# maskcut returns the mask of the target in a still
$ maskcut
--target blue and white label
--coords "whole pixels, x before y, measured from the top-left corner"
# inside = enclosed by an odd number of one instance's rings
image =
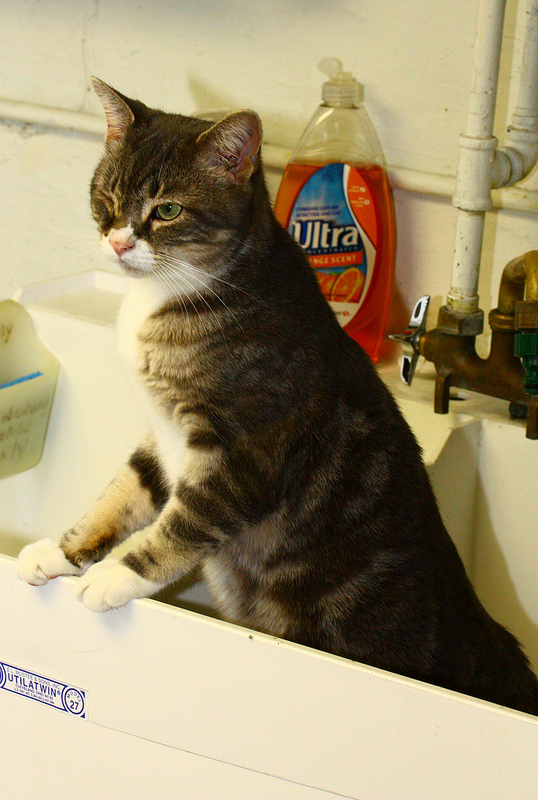
[[[376,265],[377,249],[378,217],[377,204],[365,175],[368,170],[355,168],[343,163],[330,163],[314,171],[300,189],[291,212],[288,231],[302,247],[315,271],[322,290],[342,326],[349,324],[366,300]]]
[[[34,700],[81,718],[86,718],[86,695],[85,691],[77,687],[60,682],[0,661],[0,688],[5,690]]]

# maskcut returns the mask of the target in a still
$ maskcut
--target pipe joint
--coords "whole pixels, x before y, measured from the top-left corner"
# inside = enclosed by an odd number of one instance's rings
[[[474,138],[464,134],[459,137],[459,162],[455,194],[452,203],[459,209],[470,212],[483,212],[492,208],[491,187],[491,179],[495,153],[498,143],[497,137]]]
[[[498,188],[513,185],[523,179],[532,169],[538,159],[538,131],[521,127],[512,126],[508,128],[505,145],[499,148],[495,154],[492,173],[492,188]]]
[[[493,151],[497,148],[498,142],[497,138],[493,136],[489,137],[477,138],[465,134],[461,134],[458,140],[460,148],[483,151]]]
[[[523,156],[519,150],[512,147],[502,146],[496,151],[494,161],[492,167],[492,188],[496,189],[513,185],[523,177],[525,170],[525,162]]]

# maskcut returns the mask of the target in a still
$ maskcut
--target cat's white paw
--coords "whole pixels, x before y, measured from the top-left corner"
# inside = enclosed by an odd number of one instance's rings
[[[69,562],[57,543],[47,538],[27,545],[20,552],[15,568],[18,577],[31,585],[43,585],[49,580],[62,575],[79,575],[82,569]]]
[[[82,602],[89,609],[95,611],[103,611],[122,606],[134,598],[146,597],[157,591],[162,586],[143,578],[117,560],[109,558],[90,567],[86,574],[76,582],[73,592],[76,598]]]

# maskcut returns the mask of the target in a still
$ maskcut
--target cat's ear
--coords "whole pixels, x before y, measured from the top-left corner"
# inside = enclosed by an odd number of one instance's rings
[[[198,141],[201,157],[204,163],[227,179],[238,185],[245,185],[258,166],[259,162],[262,139],[262,129],[261,120],[254,111],[241,111],[229,114],[199,136]]]
[[[95,92],[101,103],[104,109],[107,126],[107,133],[105,139],[106,143],[122,142],[128,130],[133,123],[135,118],[133,112],[122,97],[113,89],[98,78],[91,77],[91,81]]]

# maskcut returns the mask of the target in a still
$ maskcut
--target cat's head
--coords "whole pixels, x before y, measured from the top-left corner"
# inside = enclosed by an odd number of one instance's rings
[[[92,213],[99,227],[102,250],[121,265],[125,273],[133,277],[142,277],[155,273],[188,294],[188,286],[204,284],[210,274],[223,269],[240,243],[256,182],[263,181],[259,168],[262,131],[259,118],[253,111],[243,111],[230,114],[216,123],[151,109],[139,101],[130,99],[93,77],[92,83],[105,112],[107,127],[104,155],[95,172],[91,186]]]

